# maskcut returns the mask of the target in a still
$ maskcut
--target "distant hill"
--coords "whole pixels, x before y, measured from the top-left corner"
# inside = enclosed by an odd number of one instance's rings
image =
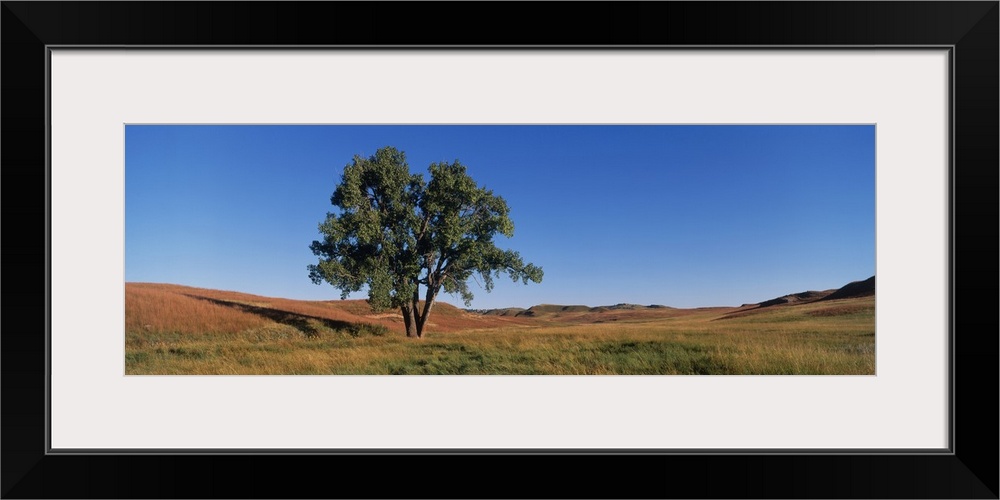
[[[805,303],[820,300],[825,297],[834,292],[832,288],[831,290],[819,291],[807,291],[783,296],[772,299],[756,304],[759,307],[768,307],[776,305]]]
[[[547,314],[564,313],[571,313],[590,312],[591,308],[584,305],[561,305],[541,304],[529,308],[522,314],[528,316],[535,316]]]
[[[791,294],[764,301],[756,304],[744,304],[740,307],[755,307],[760,308],[790,304],[801,304],[826,300],[831,300],[869,296],[875,295],[875,276],[865,280],[852,282],[838,289],[833,289],[822,291],[808,291]]]
[[[517,316],[527,310],[523,308],[512,307],[511,308],[493,309],[479,311],[477,310],[467,310],[470,312],[478,312],[479,314],[497,316]]]
[[[841,299],[862,297],[875,295],[875,275],[865,280],[861,281],[852,282],[822,298],[821,300],[832,300]]]
[[[540,318],[553,317],[577,317],[586,313],[597,314],[628,311],[641,312],[655,310],[666,311],[683,311],[672,307],[657,304],[645,305],[626,303],[600,306],[541,304],[526,308],[507,308],[483,310],[466,309],[469,313],[492,316]],[[852,282],[838,289],[831,289],[819,291],[812,290],[785,295],[757,303],[744,303],[738,309],[745,310],[790,305],[805,304],[813,302],[871,296],[875,294],[875,275],[865,280]],[[695,309],[716,309],[720,306]]]
[[[654,304],[648,306],[635,304],[621,303],[613,305],[592,307],[584,305],[567,305],[539,304],[526,309],[516,307],[484,310],[466,309],[467,312],[483,315],[498,316],[532,317],[549,316],[565,314],[600,313],[615,311],[632,311],[656,309],[661,310],[672,310],[676,308],[662,305]]]

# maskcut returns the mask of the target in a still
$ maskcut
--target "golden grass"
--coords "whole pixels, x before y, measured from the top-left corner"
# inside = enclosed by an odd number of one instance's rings
[[[125,331],[170,331],[186,333],[237,332],[246,329],[263,326],[269,322],[266,318],[235,308],[229,308],[182,293],[175,293],[156,287],[143,287],[127,286],[125,300]]]
[[[436,324],[423,340],[406,339],[396,318],[376,317],[363,302],[303,302],[173,286],[129,284],[126,289],[126,374],[610,374],[875,374],[874,297],[764,308],[736,317],[726,316],[736,308],[621,310],[602,313],[580,312],[546,318],[518,318],[472,315],[446,304],[436,306],[430,320]],[[355,328],[363,323],[388,327],[388,331]]]

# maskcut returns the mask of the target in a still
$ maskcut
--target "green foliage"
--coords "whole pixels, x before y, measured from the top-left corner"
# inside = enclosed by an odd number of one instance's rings
[[[357,338],[363,336],[382,336],[387,334],[390,332],[389,328],[381,324],[363,323],[352,323],[347,329],[348,334],[352,337]]]
[[[384,147],[368,158],[357,156],[344,168],[343,177],[330,200],[337,210],[328,214],[318,228],[324,239],[312,242],[311,249],[320,259],[317,264],[308,266],[310,279],[317,285],[325,281],[342,291],[342,298],[367,286],[369,302],[374,311],[400,307],[410,336],[413,325],[417,336],[421,336],[424,323],[439,290],[459,295],[468,307],[473,299],[467,280],[475,277],[488,293],[494,287],[494,279],[506,274],[516,282],[541,282],[542,268],[523,261],[518,252],[497,248],[493,240],[496,234],[512,237],[514,228],[506,201],[475,182],[461,163],[433,163],[429,167],[430,180],[426,182],[421,174],[411,174],[404,153],[392,147]],[[422,311],[419,304],[421,285],[426,291]]]

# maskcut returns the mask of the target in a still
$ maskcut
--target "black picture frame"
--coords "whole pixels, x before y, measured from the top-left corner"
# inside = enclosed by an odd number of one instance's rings
[[[8,268],[0,351],[2,375],[2,497],[7,498],[167,498],[454,497],[923,498],[998,498],[997,302],[998,152],[999,2],[674,2],[556,3],[546,9],[537,3],[117,2],[3,2],[0,12],[2,83],[2,151],[5,237],[2,252]],[[670,454],[664,455],[434,454],[301,455],[203,453],[55,455],[47,452],[48,203],[47,194],[47,46],[128,46],[437,46],[750,47],[950,47],[952,66],[952,291],[952,445],[950,453],[922,454]],[[300,425],[323,425],[311,416],[304,416]],[[385,481],[360,481],[371,474],[384,475]]]

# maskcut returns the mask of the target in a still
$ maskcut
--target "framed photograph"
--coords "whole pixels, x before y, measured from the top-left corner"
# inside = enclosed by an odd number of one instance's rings
[[[494,27],[480,26],[453,40],[411,21],[426,15],[447,26],[465,26],[491,4],[159,3],[3,2],[4,162],[8,175],[8,214],[36,213],[4,247],[9,259],[36,259],[45,279],[15,279],[3,344],[3,497],[301,497],[319,486],[326,496],[881,497],[998,498],[996,426],[997,416],[995,314],[977,298],[995,296],[997,241],[998,2],[578,4],[573,15],[585,21],[543,41],[510,34],[551,32],[552,20],[521,4],[502,4]],[[345,484],[373,468],[394,476],[383,484]],[[434,487],[414,487],[434,470]]]

